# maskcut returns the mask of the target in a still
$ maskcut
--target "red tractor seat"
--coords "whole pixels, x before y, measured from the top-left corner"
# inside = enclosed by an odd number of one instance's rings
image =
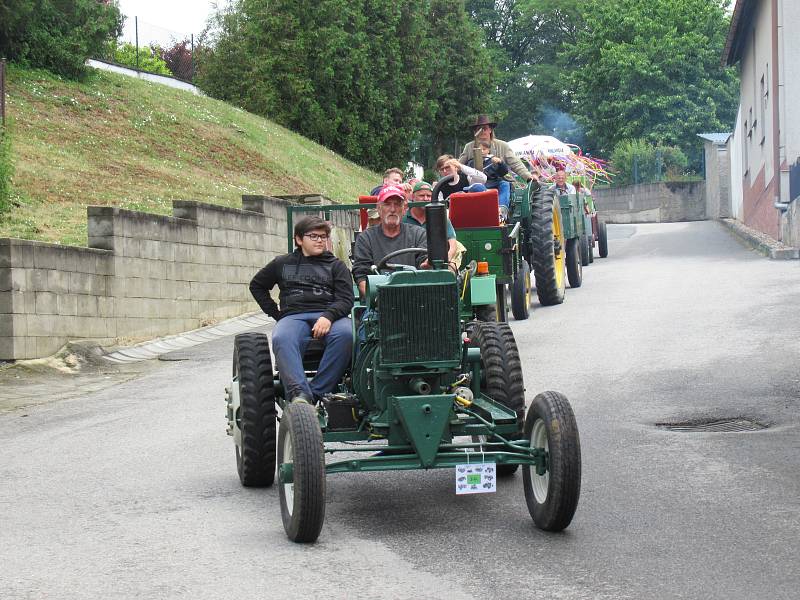
[[[360,209],[360,217],[361,231],[367,230],[368,219],[367,208],[362,208],[364,209]],[[368,196],[359,196],[358,201],[359,204],[377,204],[378,196]]]
[[[499,198],[497,189],[492,189],[484,192],[466,193],[460,192],[454,193],[449,196],[450,207],[449,212],[449,218],[454,228],[459,229],[489,227],[496,227],[500,226],[499,217]]]

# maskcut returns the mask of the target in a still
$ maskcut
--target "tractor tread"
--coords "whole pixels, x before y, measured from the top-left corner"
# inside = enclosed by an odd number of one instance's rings
[[[559,288],[557,278],[553,231],[553,205],[557,200],[552,190],[541,189],[533,196],[531,209],[532,213],[531,226],[533,237],[531,258],[536,286],[537,295],[541,304],[547,306],[560,304],[564,301],[565,291],[563,287]]]
[[[245,333],[237,335],[235,339],[234,360],[238,362],[238,369],[240,393],[240,416],[242,439],[242,445],[237,463],[240,479],[243,485],[249,487],[271,486],[274,482],[276,454],[276,415],[273,375],[268,339],[266,335],[258,333]]]

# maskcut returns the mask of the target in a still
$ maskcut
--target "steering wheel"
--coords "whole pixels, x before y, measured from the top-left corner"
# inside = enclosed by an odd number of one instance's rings
[[[401,265],[389,263],[389,260],[397,256],[408,253],[414,253],[415,255],[428,253],[426,248],[403,248],[392,252],[383,257],[375,268],[379,271],[385,268],[401,268],[409,265]]]

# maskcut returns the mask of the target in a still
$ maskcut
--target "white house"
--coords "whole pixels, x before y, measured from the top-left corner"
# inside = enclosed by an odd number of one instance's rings
[[[728,65],[739,65],[741,75],[740,108],[735,130],[729,142],[731,162],[731,212],[747,225],[794,246],[800,246],[800,202],[795,201],[800,194],[800,119],[800,38],[796,29],[800,26],[800,0],[736,0],[722,61]]]

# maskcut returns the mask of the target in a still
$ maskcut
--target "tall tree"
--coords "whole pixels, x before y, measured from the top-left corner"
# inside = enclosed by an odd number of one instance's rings
[[[213,95],[236,103],[253,112],[267,116],[364,165],[380,169],[389,164],[400,164],[408,158],[411,140],[417,137],[429,110],[427,97],[429,90],[425,14],[414,0],[387,1],[383,0],[241,0],[220,17],[215,49],[205,60],[199,74],[200,85]]]
[[[479,28],[471,22],[464,8],[463,0],[432,0],[430,4],[430,15],[428,21],[432,46],[430,65],[432,114],[428,128],[434,156],[459,150],[459,141],[464,142],[468,137],[468,123],[476,114],[490,112],[494,107],[492,100],[498,68],[497,56],[484,49],[484,37]]]
[[[496,57],[496,62],[501,68],[496,100],[501,121],[497,134],[508,139],[543,130],[549,114],[555,111],[569,113],[572,105],[571,89],[568,83],[571,66],[562,59],[564,47],[575,42],[582,20],[578,0],[468,0],[465,4],[472,18],[485,32],[488,48]]]
[[[697,132],[725,130],[733,126],[738,99],[737,77],[734,70],[721,67],[720,58],[729,22],[725,0],[585,0],[586,27],[578,31],[577,43],[565,53],[576,66],[572,79],[576,112],[600,151],[609,154],[619,140],[640,138],[669,145],[676,145],[689,153],[697,144]]]
[[[76,77],[84,74],[86,58],[103,56],[109,42],[115,40],[121,33],[123,19],[115,3],[92,0],[0,0],[0,56],[50,70],[69,77]]]

